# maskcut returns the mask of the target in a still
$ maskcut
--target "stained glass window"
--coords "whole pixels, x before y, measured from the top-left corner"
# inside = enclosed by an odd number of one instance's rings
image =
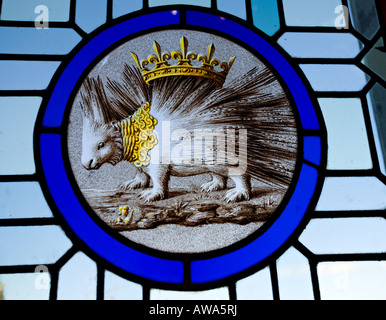
[[[339,300],[365,299],[378,300],[386,298],[386,190],[385,63],[384,30],[386,2],[371,0],[275,0],[269,1],[191,0],[60,0],[1,0],[0,20],[0,299],[17,300]],[[197,123],[214,126],[226,120],[228,144],[230,128],[240,128],[232,138],[240,143],[235,159],[242,160],[242,128],[248,131],[248,175],[224,174],[205,167],[205,185],[170,165],[166,176],[169,184],[164,194],[152,194],[158,182],[147,170],[146,157],[131,161],[124,131],[141,117],[158,128],[155,144],[145,150],[154,162],[158,143],[163,146],[167,125],[177,123],[184,128],[173,132],[181,153],[196,137],[190,133]],[[91,118],[95,123],[88,128],[106,128],[114,120],[110,130],[123,135],[121,149],[128,153],[124,162],[102,165],[86,153],[85,132]],[[126,123],[117,116],[131,99],[142,107]],[[136,180],[128,183],[122,172],[134,172],[132,167],[140,168]],[[114,112],[97,112],[97,104],[115,106]],[[164,118],[161,111],[169,103],[177,111]],[[156,96],[163,83],[171,98]],[[104,148],[111,140],[98,141],[93,150]],[[143,193],[131,189],[134,182],[146,188]],[[174,71],[180,79],[195,78],[176,85]],[[209,79],[217,82],[203,91]],[[149,95],[149,101],[141,101],[141,95]],[[194,112],[185,116],[192,104]],[[98,116],[107,120],[100,125]],[[217,149],[222,137],[217,137]]]

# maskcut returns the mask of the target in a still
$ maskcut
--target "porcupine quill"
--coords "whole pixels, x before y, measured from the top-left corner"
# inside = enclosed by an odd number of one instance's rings
[[[93,82],[99,103],[91,104],[94,113],[100,114],[101,120],[107,123],[113,120],[119,121],[133,114],[141,105],[147,101],[151,102],[152,114],[166,117],[175,123],[190,129],[242,128],[248,130],[248,173],[254,178],[265,183],[279,187],[285,187],[290,183],[295,164],[297,148],[296,133],[296,124],[289,101],[282,90],[274,90],[275,76],[265,67],[255,67],[245,74],[232,81],[231,86],[225,86],[219,90],[211,80],[195,77],[167,77],[155,80],[150,87],[144,82],[139,71],[135,68],[126,64],[123,71],[122,82],[108,80],[106,86],[111,96],[109,103],[105,103],[106,98],[104,89],[97,89],[101,84],[99,79]]]

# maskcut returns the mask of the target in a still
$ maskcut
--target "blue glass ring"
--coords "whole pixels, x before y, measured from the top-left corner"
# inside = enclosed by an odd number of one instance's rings
[[[81,45],[70,61],[59,71],[50,96],[40,116],[41,125],[37,127],[35,136],[38,149],[36,159],[43,178],[41,183],[53,209],[63,217],[69,229],[90,251],[93,255],[101,258],[114,270],[141,282],[149,281],[158,285],[183,289],[212,286],[231,277],[239,278],[267,263],[268,259],[278,253],[306,220],[306,213],[314,207],[320,192],[323,168],[325,164],[325,133],[319,110],[309,93],[309,88],[300,70],[293,67],[276,46],[269,43],[264,35],[257,30],[253,31],[239,21],[233,21],[230,17],[225,19],[207,12],[198,11],[184,7],[177,10],[159,11],[137,16],[131,16],[126,20],[121,20],[114,25],[94,32],[91,40]],[[286,85],[300,120],[300,138],[297,171],[291,196],[281,213],[268,229],[255,239],[243,246],[232,251],[203,258],[172,256],[155,255],[130,247],[108,233],[90,217],[69,178],[67,161],[64,157],[64,136],[67,131],[63,127],[63,120],[70,106],[68,102],[80,79],[92,64],[107,50],[117,42],[129,36],[133,37],[155,28],[183,28],[187,26],[206,31],[225,34],[241,41],[261,55]]]

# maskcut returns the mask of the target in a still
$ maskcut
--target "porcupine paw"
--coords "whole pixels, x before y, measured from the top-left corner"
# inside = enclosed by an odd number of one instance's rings
[[[119,186],[120,189],[125,190],[130,190],[142,188],[146,188],[148,185],[149,183],[150,182],[144,179],[140,179],[136,177],[132,180],[127,181],[123,183]]]
[[[152,201],[161,200],[165,198],[165,193],[160,190],[159,190],[149,189],[151,190],[146,190],[142,192],[141,191],[140,198],[146,202]]]
[[[224,189],[224,184],[218,181],[216,181],[212,180],[212,181],[205,183],[201,186],[201,191],[204,192],[208,192],[220,190]]]
[[[226,192],[225,196],[225,200],[227,203],[232,202],[240,201],[245,200],[249,200],[250,196],[250,192],[246,189],[242,189],[234,188]]]

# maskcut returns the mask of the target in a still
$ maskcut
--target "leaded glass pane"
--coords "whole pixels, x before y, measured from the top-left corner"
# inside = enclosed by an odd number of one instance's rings
[[[321,196],[317,205],[316,210],[323,211],[327,211],[331,210],[336,211],[359,210],[384,210],[386,207],[386,187],[380,180],[374,177],[329,177],[325,180]]]
[[[142,286],[136,283],[132,282],[120,277],[113,273],[105,270],[104,293],[104,300],[142,300],[143,294],[143,290]]]
[[[57,69],[60,63],[56,61],[30,61],[2,60],[0,63],[0,90],[42,90],[46,89],[53,75]]]
[[[380,253],[385,251],[386,247],[385,235],[386,221],[382,218],[334,218],[330,219],[313,219],[306,228],[299,240],[312,252],[316,254],[329,254],[358,253],[362,252],[373,253]],[[371,233],[367,232],[371,229]]]
[[[77,0],[76,9],[76,22],[79,27],[86,32],[89,33],[101,25],[106,22],[106,12],[107,14],[106,0],[95,0],[91,7],[89,1],[85,0]]]
[[[0,52],[7,54],[68,54],[81,39],[79,35],[72,29],[62,28],[53,28],[40,30],[35,28],[4,27],[1,29],[0,40]],[[55,40],[61,38],[60,42]]]
[[[57,300],[95,300],[97,287],[96,283],[97,279],[97,270],[95,262],[88,258],[85,254],[78,252],[62,267],[59,273]]]
[[[10,96],[8,97],[0,97],[0,122],[2,134],[0,136],[0,173],[5,175],[14,174],[30,174],[35,173],[35,168],[33,152],[33,138],[32,140],[34,125],[42,99],[39,97],[16,97]],[[17,130],[15,130],[15,123],[18,123]]]
[[[385,122],[381,120],[386,118],[386,108],[384,102],[386,99],[386,90],[378,82],[369,92],[366,96],[373,130],[375,143],[378,155],[378,158],[380,169],[384,176],[386,176],[386,131]]]
[[[133,0],[129,1],[121,0],[114,0],[113,3],[113,18],[116,18],[129,13],[134,12],[141,9],[143,5],[143,1],[139,0]]]
[[[196,292],[186,292],[172,291],[155,289],[151,289],[150,294],[150,299],[153,300],[229,300],[229,293],[227,288],[223,287],[220,288]]]
[[[59,0],[61,1],[53,0],[3,0],[1,10],[1,20],[20,21],[35,21],[38,15],[42,13],[43,6],[49,9],[49,20],[57,22],[65,22],[69,20],[69,16],[70,4],[71,0]]]
[[[46,272],[44,273],[24,273],[4,274],[0,274],[0,296],[1,300],[49,300],[50,275]]]
[[[280,26],[279,11],[278,4],[274,1],[267,2],[263,0],[251,0],[252,19],[255,26],[267,34],[271,36],[275,34],[279,30]]]
[[[34,265],[54,264],[71,246],[71,241],[67,238],[62,230],[59,226],[6,226],[4,227],[0,227],[0,239],[2,243],[6,243],[8,245],[0,247],[0,254],[1,258],[0,262],[0,266]]]
[[[34,181],[29,182],[4,182],[0,183],[0,219],[19,219],[24,218],[47,217],[52,217],[52,213],[47,204],[42,192],[39,184]]]
[[[285,17],[285,21],[288,26],[313,26],[334,27],[336,20],[338,16],[341,12],[342,2],[341,0],[327,0],[322,2],[317,0],[304,1],[300,0],[283,0],[283,4]]]
[[[280,299],[285,300],[314,300],[314,295],[312,283],[311,272],[309,265],[308,259],[295,249],[290,247],[278,260],[277,265]]]
[[[246,20],[246,3],[242,1],[234,2],[236,1],[228,0],[218,0],[217,2],[217,6],[218,10],[226,12]]]
[[[384,42],[382,38],[379,38],[378,40],[370,50],[364,57],[361,62],[374,72],[380,77],[384,80],[386,80],[386,75],[385,68],[381,67],[384,66],[386,61],[385,55],[382,51],[384,47]]]
[[[250,276],[240,280],[236,283],[237,297],[240,300],[273,300],[272,284],[270,271],[268,267],[267,267]]]
[[[371,39],[379,29],[379,20],[377,19],[376,0],[364,0],[360,1],[354,0],[348,0],[348,6],[350,10],[351,18],[352,23],[354,28],[368,39]]]
[[[336,99],[338,98],[321,98],[319,101],[327,128],[329,149],[328,147],[328,158],[327,169],[372,169],[372,162],[367,134],[366,127],[364,120],[361,102],[359,98]],[[350,117],[346,116],[350,113]]]
[[[314,90],[318,92],[326,92],[324,91],[332,92],[336,91],[345,92],[357,92],[362,90],[368,81],[365,73],[356,66],[355,65],[323,64],[300,64],[301,67],[311,84]],[[348,77],[350,81],[345,81]]]
[[[355,58],[359,53],[363,47],[363,44],[351,34],[347,33],[326,33],[320,32],[316,33],[306,32],[287,32],[279,38],[278,43],[292,56],[296,58]]]
[[[32,0],[2,0],[0,14],[0,242],[0,300],[150,300],[152,306],[160,300],[224,300],[323,300],[385,299],[385,266],[386,152],[385,105],[384,2],[372,0],[271,0],[230,1],[226,0],[95,0]],[[106,104],[130,103],[124,87],[118,85],[126,63],[139,66],[138,73],[144,75],[143,67],[155,70],[165,58],[168,64],[191,62],[200,54],[199,60],[229,73],[219,108],[225,103],[228,112],[239,110],[228,124],[230,128],[257,120],[241,111],[258,91],[261,99],[268,99],[258,120],[271,120],[249,128],[263,134],[248,140],[248,153],[261,160],[260,167],[278,165],[278,176],[286,170],[288,139],[276,134],[275,127],[289,115],[274,109],[278,100],[268,98],[284,92],[296,125],[294,167],[282,198],[274,197],[267,188],[257,188],[252,180],[250,198],[237,203],[220,202],[213,205],[212,189],[241,187],[237,179],[223,183],[221,176],[206,174],[206,194],[195,178],[173,176],[170,185],[194,190],[195,201],[207,201],[198,211],[195,203],[175,202],[165,210],[157,199],[150,200],[149,212],[119,209],[116,197],[126,200],[136,192],[110,187],[119,182],[131,187],[122,171],[133,169],[130,161],[88,172],[82,164],[84,118],[74,107],[85,91],[79,90],[87,75],[100,75],[107,88],[124,98],[117,102],[114,95],[105,99]],[[238,77],[255,66],[268,70],[236,99],[230,93],[253,76]],[[86,198],[92,194],[99,210],[107,210],[123,233],[107,227]],[[187,209],[197,210],[180,230],[167,223],[158,227],[160,212],[175,223],[184,220]],[[280,159],[268,158],[266,144],[256,152],[256,141],[272,141]],[[259,229],[249,230],[256,211],[260,213]],[[196,113],[189,129],[206,117],[206,113]],[[155,222],[149,230],[128,230],[127,226],[143,226]],[[188,101],[193,101],[202,87],[196,87]],[[189,89],[188,84],[180,93],[176,90],[175,100]],[[95,96],[103,100],[103,91],[99,86]],[[126,220],[119,224],[116,216],[126,214]],[[196,230],[192,239],[182,230]],[[271,83],[279,84],[273,92],[267,89]],[[251,90],[257,81],[263,90]],[[136,63],[130,51],[141,56]],[[73,172],[74,164],[85,172]],[[176,123],[186,126],[182,117]],[[221,119],[212,113],[213,122]],[[117,129],[115,121],[108,124]],[[248,179],[241,188],[247,189]],[[189,225],[193,220],[201,225]],[[154,41],[161,43],[162,51]]]
[[[318,272],[320,283],[321,298],[325,300],[385,300],[385,294],[384,285],[386,284],[385,273],[385,261],[347,261],[345,262],[323,262],[318,265]]]

